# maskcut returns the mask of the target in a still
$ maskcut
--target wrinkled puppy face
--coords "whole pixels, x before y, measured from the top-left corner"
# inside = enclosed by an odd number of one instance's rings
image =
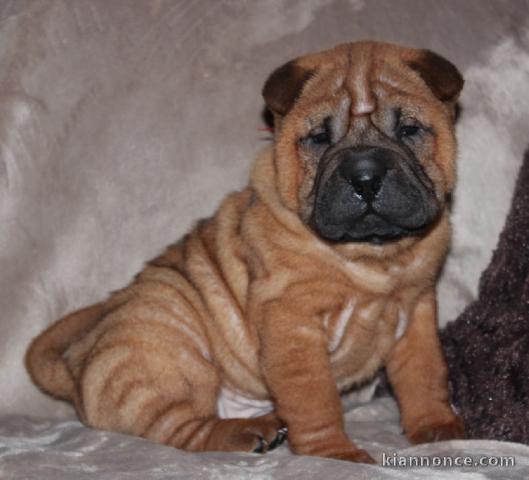
[[[455,145],[453,128],[454,106],[463,84],[460,74],[452,64],[432,52],[410,49],[383,43],[362,42],[342,45],[332,50],[302,57],[281,67],[270,76],[262,91],[268,106],[274,114],[276,129],[275,161],[279,191],[286,205],[298,212],[302,220],[321,237],[332,242],[366,242],[378,244],[397,240],[411,235],[420,236],[437,220],[445,205],[447,195],[453,188]]]

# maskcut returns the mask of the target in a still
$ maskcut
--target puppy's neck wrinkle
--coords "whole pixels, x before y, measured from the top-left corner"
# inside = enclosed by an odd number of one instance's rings
[[[274,165],[274,155],[272,149],[267,149],[259,154],[253,166],[251,174],[251,184],[256,193],[258,200],[264,204],[277,221],[286,229],[293,234],[304,237],[312,234],[303,223],[297,214],[286,207],[282,201],[277,186],[277,182],[273,182],[276,178],[277,172]]]

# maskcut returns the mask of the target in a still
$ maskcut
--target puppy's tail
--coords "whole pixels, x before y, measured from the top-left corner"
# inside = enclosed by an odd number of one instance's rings
[[[44,391],[57,398],[70,401],[74,401],[75,387],[73,378],[62,356],[71,343],[101,319],[103,312],[103,304],[99,303],[74,312],[58,321],[33,340],[26,354],[25,359],[26,368],[35,384]]]

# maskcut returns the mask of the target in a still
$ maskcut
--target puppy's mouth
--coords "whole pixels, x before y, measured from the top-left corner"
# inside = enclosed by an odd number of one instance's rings
[[[369,213],[354,221],[353,225],[342,224],[334,225],[318,225],[313,223],[313,227],[320,237],[336,243],[347,243],[351,242],[368,243],[375,245],[381,245],[393,242],[397,242],[405,237],[416,236],[421,236],[429,225],[424,225],[417,228],[405,228],[387,221],[373,213]]]
[[[333,240],[339,243],[358,242],[370,243],[376,245],[380,245],[392,242],[396,242],[403,238],[410,236],[420,236],[426,228],[426,226],[415,229],[405,228],[392,224],[377,216],[371,213],[356,221],[363,227],[359,229],[351,228],[347,229],[340,238],[336,239],[332,238],[328,238],[328,240]],[[378,223],[376,227],[370,228],[373,223]]]
[[[338,153],[334,162],[327,163],[334,166],[320,176],[311,221],[311,225],[318,235],[327,240],[334,242],[362,242],[377,245],[398,241],[404,237],[419,236],[432,224],[439,214],[440,208],[431,182],[418,163],[408,159],[390,149],[378,147],[347,148]]]

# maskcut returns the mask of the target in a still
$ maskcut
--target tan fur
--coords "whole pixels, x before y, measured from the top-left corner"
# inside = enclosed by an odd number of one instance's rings
[[[384,105],[408,105],[437,128],[435,143],[421,161],[442,202],[454,183],[453,103],[437,100],[421,77],[402,63],[420,52],[391,45],[365,42],[340,46],[335,49],[301,58],[296,65],[325,72],[308,79],[292,111],[276,115],[275,149],[264,152],[256,159],[249,187],[227,197],[213,217],[199,223],[192,232],[148,264],[129,286],[113,295],[103,304],[76,312],[50,328],[34,341],[27,355],[27,367],[36,384],[50,394],[73,402],[81,419],[90,426],[138,435],[186,450],[253,450],[262,436],[269,443],[282,423],[288,425],[290,447],[297,453],[371,462],[370,457],[351,443],[344,432],[339,392],[371,378],[384,363],[401,407],[403,426],[410,440],[425,441],[462,435],[461,424],[448,405],[446,369],[437,335],[435,281],[449,243],[450,231],[447,208],[427,234],[380,246],[365,244],[332,244],[319,239],[302,219],[313,172],[303,167],[297,139],[310,128],[306,119],[344,109],[348,130],[369,136],[367,125],[381,121],[378,116]],[[219,419],[217,403],[221,387],[256,400],[272,400],[276,409],[265,417],[249,419]],[[395,341],[399,313],[408,317],[408,326],[399,340]]]

